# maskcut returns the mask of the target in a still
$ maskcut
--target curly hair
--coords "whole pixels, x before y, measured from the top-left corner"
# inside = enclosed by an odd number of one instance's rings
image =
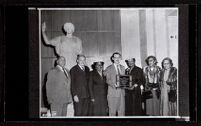
[[[154,62],[155,60],[155,65],[158,63],[156,57],[154,56],[148,56],[145,60],[146,64],[149,65],[149,59],[152,58],[153,58]]]
[[[161,63],[162,68],[164,68],[164,64],[163,66],[165,60],[168,60],[172,68],[173,64],[173,62],[171,58],[167,57],[163,59]]]
[[[121,54],[118,52],[114,52],[110,58],[113,63],[114,63],[114,60],[111,58],[115,57],[113,56],[117,54],[118,55],[121,57]]]

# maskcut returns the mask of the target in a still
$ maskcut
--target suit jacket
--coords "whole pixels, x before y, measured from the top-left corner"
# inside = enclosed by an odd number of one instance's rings
[[[57,67],[55,67],[55,68],[49,71],[48,73],[46,85],[47,97],[47,101],[48,99],[49,104],[55,103],[59,104],[58,103],[64,104],[62,103],[68,103],[72,102],[72,97],[70,87],[71,89],[71,81],[69,72],[66,69],[68,76],[68,78],[63,71],[62,71]]]
[[[89,88],[88,84],[89,76],[89,69],[86,65],[85,67],[85,71],[84,71],[77,65],[76,65],[70,70],[71,78],[71,82],[72,80],[71,85],[72,92],[73,98],[76,94],[78,97],[79,98],[88,98],[89,96]]]
[[[136,66],[134,66],[134,68],[130,71],[129,75],[133,76],[132,77],[132,84],[136,84],[138,85],[137,89],[138,87],[139,89],[142,84],[144,87],[145,82],[145,78],[143,72],[144,71],[140,68]],[[128,92],[132,92],[134,91],[128,90],[125,91]],[[129,69],[127,67],[126,71],[127,73]]]
[[[116,81],[117,72],[113,63],[112,65],[108,66],[105,71],[104,73],[106,77],[106,82],[108,85],[108,96],[113,97],[120,97],[122,92],[123,96],[125,96],[125,92],[124,89],[118,88],[115,87]],[[122,75],[125,74],[125,70],[124,66],[120,65],[121,73]]]

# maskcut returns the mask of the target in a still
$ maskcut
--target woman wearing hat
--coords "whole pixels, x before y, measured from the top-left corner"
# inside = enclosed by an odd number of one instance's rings
[[[106,116],[107,114],[107,85],[105,79],[105,77],[103,75],[103,68],[104,62],[100,61],[96,62],[94,62],[92,66],[93,67],[93,71],[90,72],[89,85],[90,95],[92,104],[91,106],[90,115],[95,116]]]

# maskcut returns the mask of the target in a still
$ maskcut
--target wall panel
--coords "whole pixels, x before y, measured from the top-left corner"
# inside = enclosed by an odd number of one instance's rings
[[[110,64],[111,64],[110,57],[114,51],[118,51],[121,52],[121,26],[120,15],[118,10],[62,10],[54,10],[56,11],[49,10],[45,10],[43,11],[42,12],[42,22],[46,21],[47,29],[47,36],[51,39],[57,36],[64,35],[64,32],[62,31],[62,27],[65,22],[71,22],[75,25],[75,29],[74,36],[78,37],[82,40],[83,44],[83,53],[86,55],[87,59],[87,63],[89,67],[90,67],[94,60],[98,58],[98,57],[102,58],[105,63],[105,67]],[[42,87],[45,82],[45,76],[50,69],[50,68],[54,67],[54,60],[55,62],[57,56],[55,52],[54,47],[45,45],[43,41],[43,39],[41,45],[42,68]],[[77,60],[75,59],[67,59],[67,61],[70,60]],[[42,106],[44,106],[43,102],[42,101]]]

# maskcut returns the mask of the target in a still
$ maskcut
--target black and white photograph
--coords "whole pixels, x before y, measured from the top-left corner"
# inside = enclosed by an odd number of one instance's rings
[[[180,69],[179,64],[179,9],[176,7],[134,7],[130,8],[38,8],[39,14],[38,18],[39,22],[39,38],[39,65],[40,71],[39,76],[40,80],[39,87],[40,92],[39,97],[39,117],[42,118],[131,118],[181,118],[179,114],[179,85],[178,74]]]

